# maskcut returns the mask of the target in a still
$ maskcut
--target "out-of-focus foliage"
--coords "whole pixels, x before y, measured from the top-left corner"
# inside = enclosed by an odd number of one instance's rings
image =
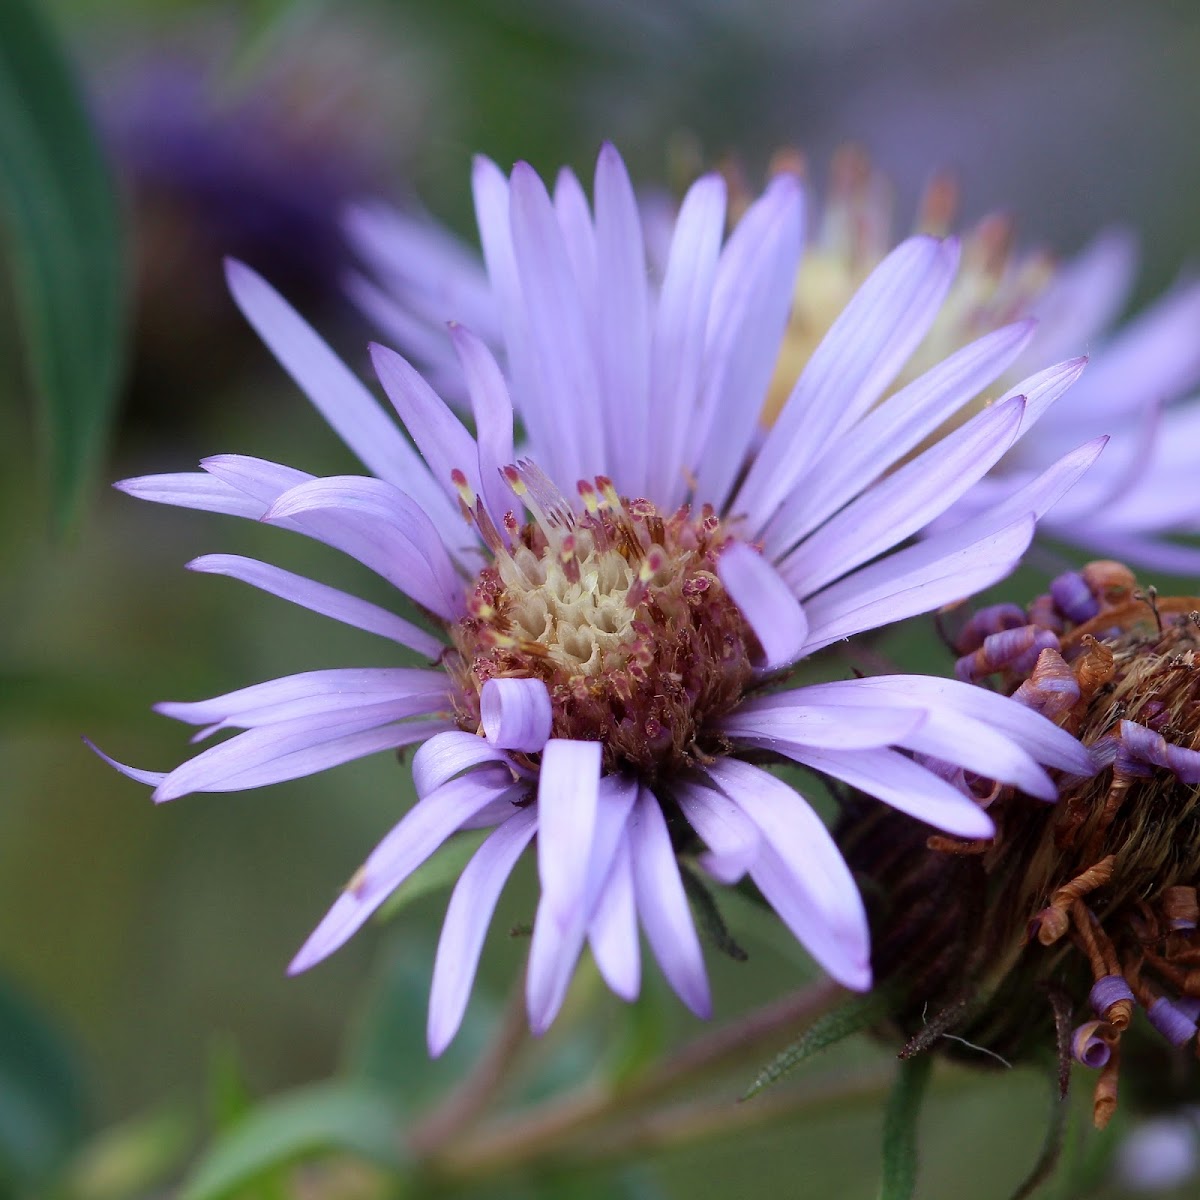
[[[62,528],[75,514],[105,446],[118,395],[124,349],[125,280],[128,267],[113,181],[69,64],[53,30],[33,0],[8,0],[0,9],[0,203],[18,303],[22,315],[28,367],[39,391],[54,516]]]

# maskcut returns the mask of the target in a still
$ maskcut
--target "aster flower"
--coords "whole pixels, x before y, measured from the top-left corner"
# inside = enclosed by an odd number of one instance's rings
[[[899,246],[869,277],[810,361],[770,433],[757,444],[757,419],[787,321],[802,233],[802,191],[793,177],[776,178],[725,241],[726,184],[716,175],[696,181],[681,206],[660,288],[649,288],[639,209],[619,155],[605,146],[596,167],[594,207],[571,175],[552,198],[527,164],[506,175],[486,159],[474,166],[477,210],[509,366],[507,379],[482,340],[461,324],[448,331],[473,411],[474,436],[404,357],[374,345],[372,363],[416,450],[358,380],[268,283],[236,263],[228,278],[241,311],[373,476],[319,478],[267,461],[226,454],[203,461],[203,472],[133,478],[117,486],[143,499],[251,517],[313,537],[365,563],[424,610],[429,630],[328,587],[234,555],[204,556],[192,568],[227,575],[415,650],[431,666],[310,672],[159,710],[203,730],[243,730],[165,774],[120,767],[168,800],[196,791],[240,790],[311,773],[378,750],[421,743],[412,760],[418,802],[374,850],[290,966],[301,972],[333,952],[455,831],[492,828],[452,892],[434,969],[428,1038],[436,1055],[458,1030],[496,899],[516,861],[534,840],[541,888],[526,971],[530,1025],[539,1033],[553,1021],[585,943],[611,989],[629,999],[640,990],[638,923],[671,986],[696,1014],[710,1012],[708,981],[675,856],[690,851],[720,884],[748,878],[823,968],[852,989],[871,985],[866,917],[852,878],[824,825],[798,791],[757,764],[765,755],[799,762],[962,838],[988,837],[993,823],[973,797],[915,759],[924,754],[1053,800],[1048,767],[1087,773],[1091,760],[1075,740],[1029,708],[961,682],[894,676],[776,690],[793,664],[831,643],[960,598],[1006,575],[1031,541],[1035,519],[1088,468],[1101,443],[1083,445],[1014,497],[921,543],[894,549],[969,489],[1080,373],[1078,360],[1047,370],[902,465],[906,456],[1013,360],[1031,335],[1025,322],[977,340],[880,405],[879,398],[933,323],[955,277],[958,244],[921,236]],[[514,415],[528,443],[514,450]]]
[[[1022,439],[952,511],[953,520],[981,511],[1017,491],[1083,439],[1109,434],[1115,441],[1082,485],[1046,516],[1041,529],[1054,538],[1139,565],[1185,574],[1200,574],[1200,548],[1175,538],[1200,533],[1200,498],[1190,474],[1200,434],[1200,400],[1185,398],[1200,382],[1200,283],[1183,283],[1119,329],[1114,321],[1127,304],[1136,264],[1136,244],[1128,232],[1106,231],[1076,258],[1060,264],[1045,252],[1017,252],[1010,220],[991,215],[964,236],[961,268],[928,332],[894,378],[898,389],[978,337],[1027,316],[1039,319],[1037,332],[995,383],[1002,391],[1038,365],[1085,351],[1092,359],[1086,377],[1046,414],[1037,438]],[[348,287],[362,308],[381,328],[429,365],[450,392],[462,378],[431,327],[468,306],[477,332],[501,347],[500,297],[476,259],[443,230],[377,204],[356,206],[348,215],[347,233],[376,280],[353,274]],[[891,185],[856,149],[848,148],[836,157],[821,214],[796,274],[792,309],[761,417],[769,428],[817,348],[864,281],[894,247]],[[918,213],[917,228],[944,234],[952,224],[958,198],[950,180],[940,177],[930,186]],[[664,262],[676,214],[659,196],[642,203],[652,264]],[[555,198],[566,220],[578,205],[573,186],[564,174]],[[773,169],[803,174],[801,157],[784,153]],[[736,221],[750,200],[739,186],[729,207]]]

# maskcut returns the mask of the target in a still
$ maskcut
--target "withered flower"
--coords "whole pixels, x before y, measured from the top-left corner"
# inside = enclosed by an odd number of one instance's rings
[[[1098,768],[1094,777],[1062,779],[1060,803],[1049,808],[1014,790],[947,768],[943,773],[984,802],[997,827],[992,839],[966,842],[924,831],[863,800],[843,823],[838,836],[848,860],[862,876],[874,927],[876,978],[902,996],[895,1021],[908,1040],[901,1057],[936,1049],[982,1065],[1033,1058],[1056,1046],[1063,1092],[1072,1060],[1097,1071],[1093,1120],[1102,1129],[1115,1111],[1123,1046],[1129,1068],[1142,1058],[1163,1070],[1151,1038],[1168,1051],[1174,1074],[1191,1072],[1184,1052],[1196,1052],[1200,1011],[1200,597],[1160,597],[1118,562],[1102,561],[1059,577],[1027,608],[1002,603],[978,612],[952,637],[958,678],[998,689],[1051,718],[1091,747]]]

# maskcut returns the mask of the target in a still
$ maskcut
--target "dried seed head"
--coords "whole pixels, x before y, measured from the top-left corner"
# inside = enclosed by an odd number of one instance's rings
[[[1100,1070],[1094,1101],[1095,1123],[1103,1126],[1116,1107],[1118,1062],[1136,1072],[1138,1054],[1120,1052],[1127,1029],[1138,1039],[1150,1028],[1173,1046],[1195,1045],[1200,1002],[1200,652],[1200,598],[1159,598],[1120,563],[1101,562],[1061,577],[1024,611],[1008,603],[975,613],[954,638],[960,678],[995,685],[1074,732],[1092,750],[1100,769],[1092,778],[1060,780],[1061,800],[1050,808],[1008,789],[995,789],[989,808],[998,829],[992,842],[966,845],[904,832],[904,823],[866,802],[844,823],[839,835],[850,862],[874,884],[876,978],[904,981],[897,1024],[913,1045],[941,1011],[958,1011],[952,1033],[1011,1059],[1037,1054],[1054,1044],[1055,1006],[1078,1025],[1069,1045],[1077,1062]],[[962,1041],[939,1041],[940,1049],[987,1064]]]

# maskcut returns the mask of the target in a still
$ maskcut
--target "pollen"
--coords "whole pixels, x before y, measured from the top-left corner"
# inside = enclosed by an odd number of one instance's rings
[[[622,498],[606,477],[579,484],[579,503],[573,506],[532,463],[522,462],[505,470],[505,479],[534,518],[521,526],[511,512],[503,522],[509,539],[493,544],[493,561],[477,577],[465,617],[452,629],[454,652],[448,667],[457,684],[456,715],[460,728],[479,732],[479,690],[492,678],[540,678],[547,686],[553,710],[552,737],[603,742],[606,770],[630,772],[649,782],[708,760],[728,749],[715,724],[739,702],[753,678],[751,662],[760,652],[759,644],[719,580],[715,564],[731,535],[707,508],[696,516],[686,506],[666,516],[647,500]]]

